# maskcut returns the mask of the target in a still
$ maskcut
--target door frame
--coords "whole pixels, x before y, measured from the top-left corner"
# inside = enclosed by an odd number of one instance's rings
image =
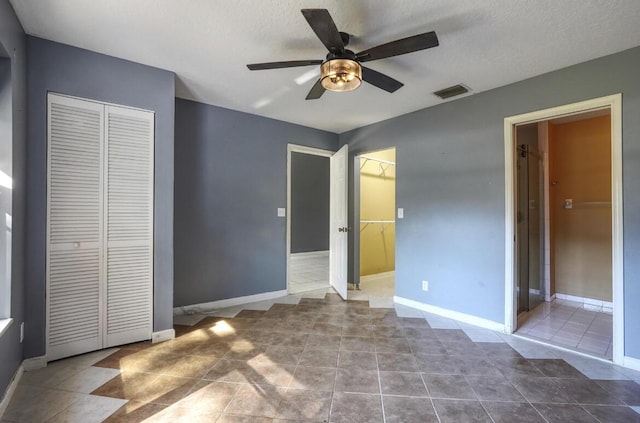
[[[623,264],[623,201],[622,178],[622,93],[612,95],[593,99],[508,117],[504,119],[505,196],[505,333],[513,333],[517,328],[516,282],[517,258],[515,245],[516,223],[516,170],[515,125],[537,122],[602,109],[611,109],[611,172],[612,232],[612,282],[613,304],[613,363],[624,364],[624,304],[623,289],[624,285]]]
[[[358,287],[361,281],[360,268],[360,247],[361,243],[360,226],[360,202],[361,186],[360,182],[361,164],[362,156],[364,156],[387,150],[394,149],[396,154],[395,164],[396,168],[396,179],[394,193],[395,193],[394,202],[394,220],[397,222],[395,228],[397,237],[397,223],[398,219],[397,214],[398,207],[397,202],[397,145],[384,147],[373,150],[358,152],[353,159],[353,204],[354,228],[357,224],[358,232],[354,235],[353,244],[353,283],[354,287]],[[395,257],[396,243],[394,238],[394,255]],[[395,290],[395,276],[394,278],[394,292]],[[395,265],[394,270],[395,273]]]
[[[290,292],[290,271],[291,239],[291,181],[292,177],[291,172],[291,166],[292,154],[293,152],[306,154],[330,158],[335,154],[335,152],[318,148],[288,143],[287,146],[287,193],[286,216],[286,288],[288,295]],[[327,283],[327,287],[329,287],[330,283]]]

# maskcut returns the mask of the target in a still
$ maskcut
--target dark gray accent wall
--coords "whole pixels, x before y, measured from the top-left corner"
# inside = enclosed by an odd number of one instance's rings
[[[11,74],[11,95],[10,99],[11,133],[10,137],[3,132],[0,141],[3,145],[0,150],[7,151],[5,143],[12,143],[12,190],[1,195],[12,195],[11,266],[11,291],[10,295],[12,324],[0,338],[0,401],[23,358],[23,349],[20,343],[20,324],[24,319],[24,279],[25,257],[24,245],[25,239],[25,214],[26,192],[25,188],[26,166],[26,102],[27,98],[26,83],[26,36],[8,0],[0,0],[0,57],[10,58]],[[6,295],[3,291],[0,295]]]
[[[325,251],[329,249],[329,200],[330,178],[330,158],[297,152],[291,152],[291,208],[290,212],[291,226],[291,252],[295,253],[319,251]]]
[[[338,138],[336,134],[186,100],[176,99],[175,164],[175,220],[174,224],[175,280],[174,301],[176,307],[286,289],[286,218],[277,217],[277,208],[286,206],[287,143],[310,146],[336,151]]]
[[[45,355],[45,250],[46,218],[46,125],[47,93],[51,92],[155,111],[154,268],[154,331],[172,329],[173,285],[173,171],[175,83],[173,73],[163,70],[34,37],[28,37],[28,110],[29,120],[28,143],[28,209],[26,289],[28,293],[26,304],[26,322],[25,357],[31,357]]]
[[[617,93],[623,93],[623,145],[625,324],[626,355],[640,359],[640,310],[636,305],[640,299],[640,221],[640,117],[640,47],[430,108],[348,132],[340,135],[340,144],[349,144],[351,154],[387,147],[391,139],[397,148],[397,206],[405,209],[405,217],[396,224],[396,295],[417,301],[503,323],[504,319],[505,213],[504,172],[505,168],[503,122],[505,117]],[[420,284],[423,279],[430,280],[429,292],[421,291]]]

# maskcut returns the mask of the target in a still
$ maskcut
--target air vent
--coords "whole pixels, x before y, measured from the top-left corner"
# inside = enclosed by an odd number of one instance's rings
[[[468,88],[461,84],[459,84],[434,92],[434,94],[442,99],[446,99],[464,94],[470,91]]]

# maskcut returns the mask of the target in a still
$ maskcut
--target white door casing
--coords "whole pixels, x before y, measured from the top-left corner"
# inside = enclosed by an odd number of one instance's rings
[[[330,249],[330,283],[341,297],[345,300],[347,299],[348,250],[348,212],[347,208],[348,200],[348,181],[347,177],[348,167],[348,145],[345,145],[330,158]]]
[[[505,326],[505,333],[513,333],[517,328],[517,316],[515,278],[516,269],[515,238],[516,217],[515,208],[515,125],[537,122],[564,116],[568,116],[601,109],[611,109],[611,130],[612,228],[612,274],[613,296],[613,363],[624,365],[633,360],[624,355],[624,304],[623,243],[622,148],[622,94],[616,94],[603,97],[504,118],[505,188]]]

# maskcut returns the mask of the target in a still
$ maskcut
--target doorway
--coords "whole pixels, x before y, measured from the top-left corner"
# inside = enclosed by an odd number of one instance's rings
[[[329,228],[330,184],[330,160],[331,152],[294,146],[290,146],[288,154],[288,173],[289,177],[288,190],[288,254],[288,293],[293,294],[318,290],[329,289]]]
[[[390,148],[360,155],[357,160],[359,168],[358,178],[359,198],[359,254],[355,257],[359,262],[359,279],[351,286],[350,298],[357,300],[367,300],[375,307],[392,307],[395,290],[395,209],[396,187],[396,148]]]
[[[328,207],[328,220],[327,233],[323,235],[323,230],[319,231],[321,238],[328,237],[328,255],[325,249],[323,254],[328,257],[328,279],[317,280],[321,292],[330,286],[342,299],[347,300],[347,277],[348,231],[349,233],[347,208],[348,190],[347,182],[348,146],[344,145],[337,152],[289,144],[287,148],[287,209],[278,211],[282,217],[281,211],[286,213],[286,226],[287,291],[291,294],[292,262],[292,186],[293,182],[292,167],[292,159],[295,153],[300,153],[328,158],[329,171],[328,180],[313,181],[313,175],[311,175],[312,184],[303,184],[303,188],[313,197],[320,197],[319,184],[328,184],[328,196],[323,197],[319,202],[314,200],[314,204],[326,211]],[[299,267],[298,271],[303,273],[309,267],[303,266]],[[321,226],[325,225],[323,216]],[[322,190],[326,195],[326,190]],[[325,295],[321,293],[321,298]]]
[[[507,298],[513,298],[513,302],[506,301],[506,325],[509,332],[550,344],[618,362],[622,360],[622,329],[623,325],[621,255],[621,174],[620,97],[612,96],[595,100],[505,119],[505,149],[507,168],[507,280]]]

